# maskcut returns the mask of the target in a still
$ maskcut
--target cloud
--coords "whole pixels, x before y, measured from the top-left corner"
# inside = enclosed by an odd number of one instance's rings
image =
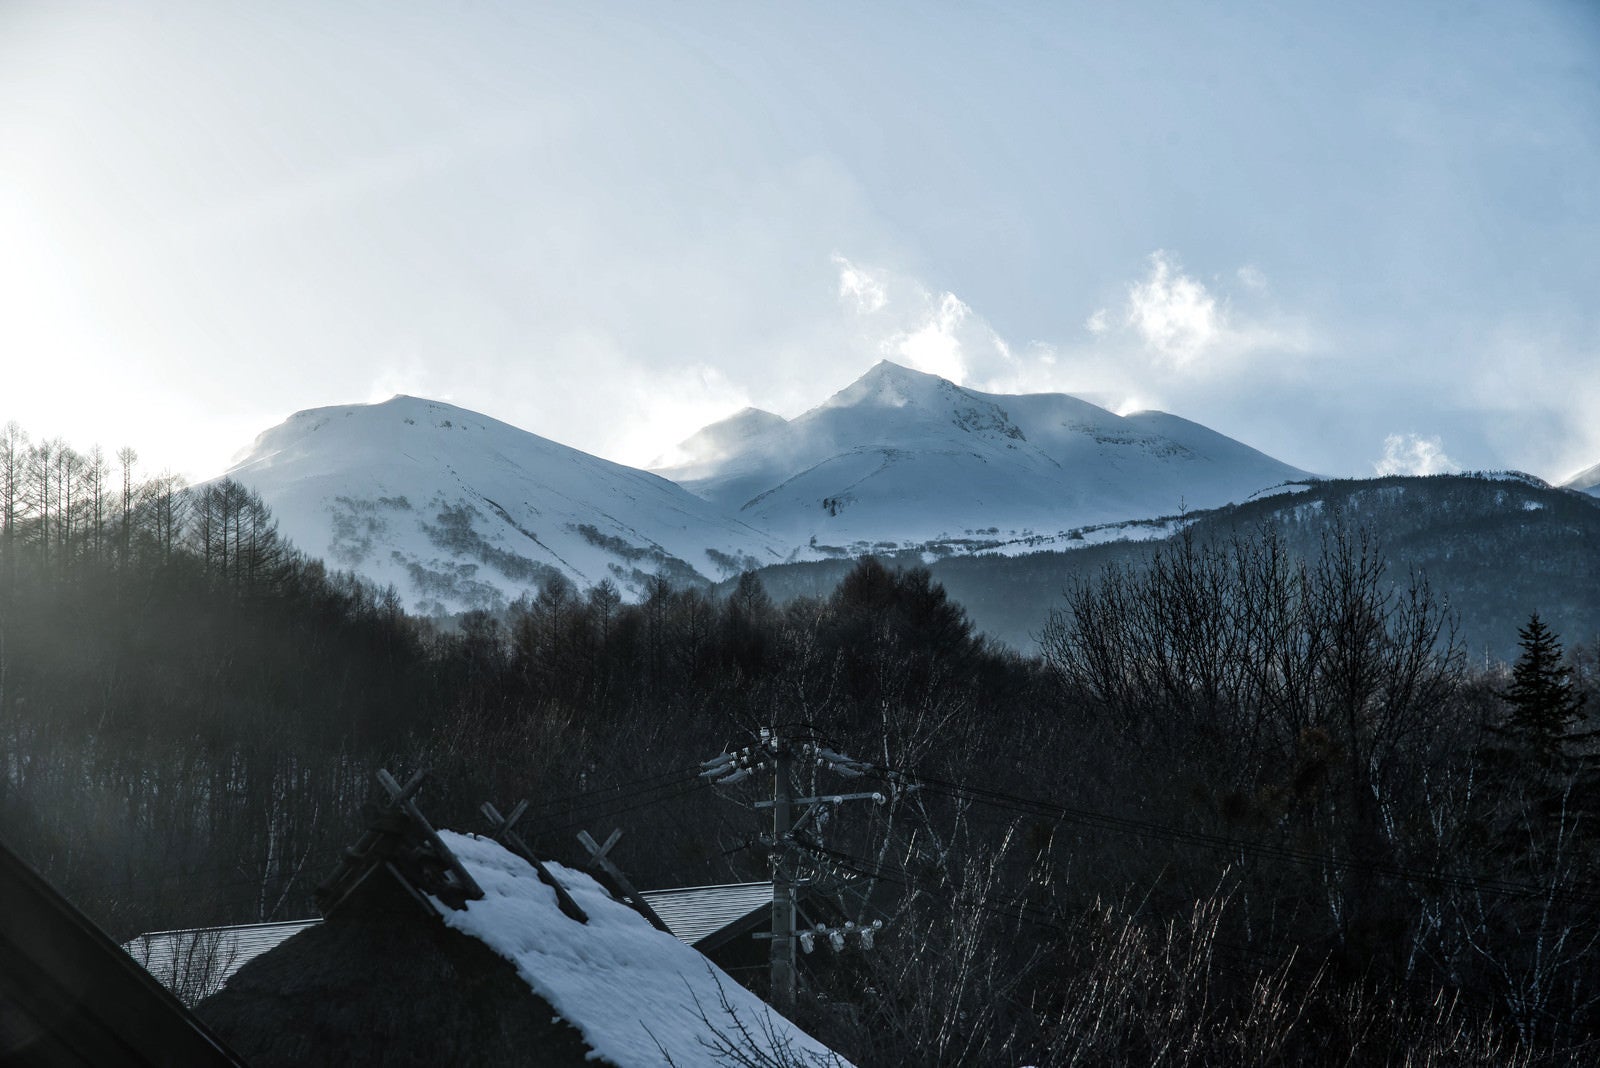
[[[1176,254],[1162,249],[1149,254],[1143,274],[1123,284],[1121,300],[1095,309],[1084,321],[1082,335],[1012,346],[997,337],[988,360],[968,359],[969,383],[996,392],[1063,391],[1120,412],[1156,407],[1200,415],[1196,401],[1214,409],[1226,398],[1304,382],[1312,358],[1328,347],[1304,318],[1284,313],[1268,298],[1268,278],[1261,268],[1246,264],[1207,283],[1185,270]]]
[[[962,328],[971,315],[971,309],[952,293],[940,294],[935,308],[916,329],[901,332],[886,340],[883,346],[886,353],[916,369],[937,375],[959,383],[966,378],[967,368],[963,350]]]
[[[1239,290],[1217,292],[1184,270],[1175,254],[1158,249],[1150,255],[1148,274],[1128,284],[1120,326],[1114,326],[1110,310],[1097,311],[1085,326],[1091,335],[1122,350],[1124,357],[1139,355],[1155,370],[1178,371],[1190,376],[1238,369],[1238,365],[1267,357],[1275,359],[1304,355],[1316,347],[1310,330],[1304,322],[1281,314],[1264,302],[1270,284],[1264,271],[1253,265],[1240,266],[1234,273]]]
[[[1235,273],[1240,283],[1250,290],[1263,291],[1268,288],[1268,279],[1264,272],[1256,266],[1247,264],[1239,268]]]
[[[954,292],[932,290],[918,280],[886,269],[866,267],[835,253],[832,259],[839,276],[839,301],[851,314],[849,346],[869,360],[888,359],[965,385],[975,372],[981,375],[997,361],[1010,360],[1010,351],[1004,340]]]
[[[1126,321],[1148,347],[1176,365],[1187,364],[1206,352],[1225,331],[1226,324],[1215,299],[1201,282],[1183,273],[1169,253],[1159,250],[1151,255],[1151,271],[1147,278],[1132,285],[1129,290]]]
[[[1402,475],[1430,475],[1460,471],[1460,466],[1445,453],[1441,438],[1437,436],[1425,437],[1415,434],[1390,434],[1384,440],[1384,455],[1372,465],[1377,476]]]
[[[1600,461],[1600,422],[1592,414],[1600,410],[1600,376],[1593,372],[1600,363],[1600,314],[1565,321],[1508,316],[1472,337],[1451,380],[1452,402],[1475,413],[1489,449],[1499,465],[1517,467],[1557,481]]]
[[[1296,373],[1298,357],[1314,350],[1313,333],[1304,322],[1281,313],[1266,301],[1267,277],[1260,268],[1248,264],[1220,277],[1237,283],[1210,287],[1188,272],[1173,253],[1158,249],[1148,257],[1146,273],[1124,284],[1122,300],[1089,313],[1079,337],[1012,342],[955,293],[937,290],[907,275],[833,254],[838,300],[850,336],[842,348],[859,354],[863,361],[887,358],[976,389],[995,393],[1070,392],[1117,411],[1182,404],[1193,390],[1221,388],[1244,374],[1279,381]]]
[[[675,445],[707,425],[751,404],[748,392],[719,368],[705,361],[685,361],[662,366],[648,364],[628,354],[606,331],[575,331],[564,338],[560,349],[572,362],[568,375],[598,374],[614,384],[608,395],[604,416],[605,434],[599,454],[620,463],[643,468],[676,461]],[[551,389],[552,396],[574,395],[576,387]],[[595,412],[578,413],[592,421]]]
[[[883,283],[869,271],[859,268],[840,255],[834,253],[832,260],[838,270],[839,278],[839,296],[841,301],[851,304],[858,314],[870,314],[881,310],[888,301]]]
[[[565,370],[529,383],[528,396],[561,395],[560,377],[596,373],[613,382],[611,428],[601,454],[627,463],[672,462],[674,443],[750,404],[791,418],[823,401],[825,390],[839,389],[883,358],[980,390],[997,393],[1067,392],[1119,412],[1158,407],[1199,419],[1226,433],[1243,431],[1237,412],[1280,384],[1297,362],[1283,357],[1309,348],[1310,330],[1279,314],[1226,273],[1207,287],[1181,268],[1176,257],[1163,251],[1152,256],[1143,275],[1119,286],[1123,298],[1091,313],[1078,336],[1049,340],[1008,338],[961,296],[908,274],[834,252],[825,260],[833,286],[810,290],[822,299],[811,317],[765,339],[737,365],[676,360],[668,367],[647,367],[633,356],[626,338],[601,330],[570,333],[554,347]],[[747,373],[747,368],[764,368],[765,376]],[[1253,361],[1271,350],[1272,361]]]

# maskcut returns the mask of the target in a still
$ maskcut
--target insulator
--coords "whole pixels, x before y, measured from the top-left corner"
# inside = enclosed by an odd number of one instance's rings
[[[830,946],[835,952],[842,952],[845,948],[845,942],[843,932],[836,930],[830,930],[828,937]]]
[[[863,950],[871,950],[874,946],[874,940],[875,930],[871,927],[862,927],[859,932],[860,945]]]
[[[813,952],[815,947],[815,936],[810,932],[802,932],[799,936],[800,945],[803,952],[809,954]]]

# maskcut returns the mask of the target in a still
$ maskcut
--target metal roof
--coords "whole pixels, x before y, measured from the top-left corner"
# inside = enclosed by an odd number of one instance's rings
[[[170,990],[192,1004],[216,991],[249,960],[274,948],[293,935],[322,921],[314,919],[225,927],[184,929],[141,934],[123,945],[125,950]]]
[[[681,941],[700,949],[713,948],[704,944],[717,941],[715,936],[738,924],[759,910],[771,908],[773,897],[772,883],[753,882],[645,891],[640,894]]]
[[[70,1066],[124,1065],[154,1068],[173,1065],[243,1067],[245,1062],[91,921],[61,895],[23,859],[0,842],[0,990],[0,1059],[6,1063]]]

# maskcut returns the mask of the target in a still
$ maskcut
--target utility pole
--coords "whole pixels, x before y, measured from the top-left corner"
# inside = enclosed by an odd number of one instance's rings
[[[771,741],[774,756],[773,827],[774,848],[771,857],[773,877],[773,895],[771,919],[770,982],[772,1004],[784,1015],[792,1015],[796,994],[795,949],[795,907],[794,886],[788,864],[793,846],[790,771],[792,756],[782,739],[774,737]]]
[[[820,935],[836,950],[845,947],[844,934],[853,935],[861,948],[871,949],[872,935],[882,924],[862,928],[850,923],[839,929],[818,925],[797,935],[797,889],[803,882],[798,873],[801,845],[795,841],[796,832],[805,827],[824,807],[862,799],[885,803],[885,795],[877,791],[800,797],[793,796],[792,771],[797,758],[847,777],[858,777],[872,771],[872,766],[835,752],[813,742],[794,743],[768,728],[761,728],[759,742],[703,762],[700,777],[717,786],[730,786],[770,767],[773,773],[772,800],[754,802],[755,809],[772,807],[773,817],[769,857],[772,884],[771,929],[754,937],[770,941],[770,1003],[786,1016],[793,1013],[797,991],[796,944],[810,952]],[[805,809],[796,820],[796,806]]]

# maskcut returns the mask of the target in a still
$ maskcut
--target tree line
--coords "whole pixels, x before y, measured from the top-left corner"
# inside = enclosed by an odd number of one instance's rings
[[[141,478],[127,449],[113,463],[7,429],[0,448],[0,834],[113,933],[313,916],[311,892],[356,832],[375,768],[431,769],[424,806],[437,824],[476,830],[480,802],[531,802],[523,836],[551,858],[581,864],[576,830],[628,832],[615,856],[641,887],[765,878],[757,782],[718,792],[695,777],[699,763],[770,728],[817,740],[870,764],[886,803],[827,811],[803,832],[816,883],[851,919],[886,922],[875,948],[809,957],[800,1013],[857,1064],[1580,1063],[1597,1050],[1596,772],[1583,701],[1597,680],[1565,654],[1546,620],[1530,619],[1515,668],[1468,659],[1454,638],[1444,592],[1388,567],[1380,544],[1361,530],[1337,530],[1312,552],[1292,550],[1271,527],[1220,538],[1180,537],[1146,565],[1114,565],[1065,591],[1032,656],[991,645],[926,570],[859,561],[829,593],[776,603],[751,573],[720,594],[656,579],[634,605],[605,582],[584,591],[550,577],[503,613],[469,613],[447,627],[406,615],[397,596],[312,561],[282,539],[260,498],[229,480],[189,489],[170,477]],[[797,788],[829,791],[824,772]]]

